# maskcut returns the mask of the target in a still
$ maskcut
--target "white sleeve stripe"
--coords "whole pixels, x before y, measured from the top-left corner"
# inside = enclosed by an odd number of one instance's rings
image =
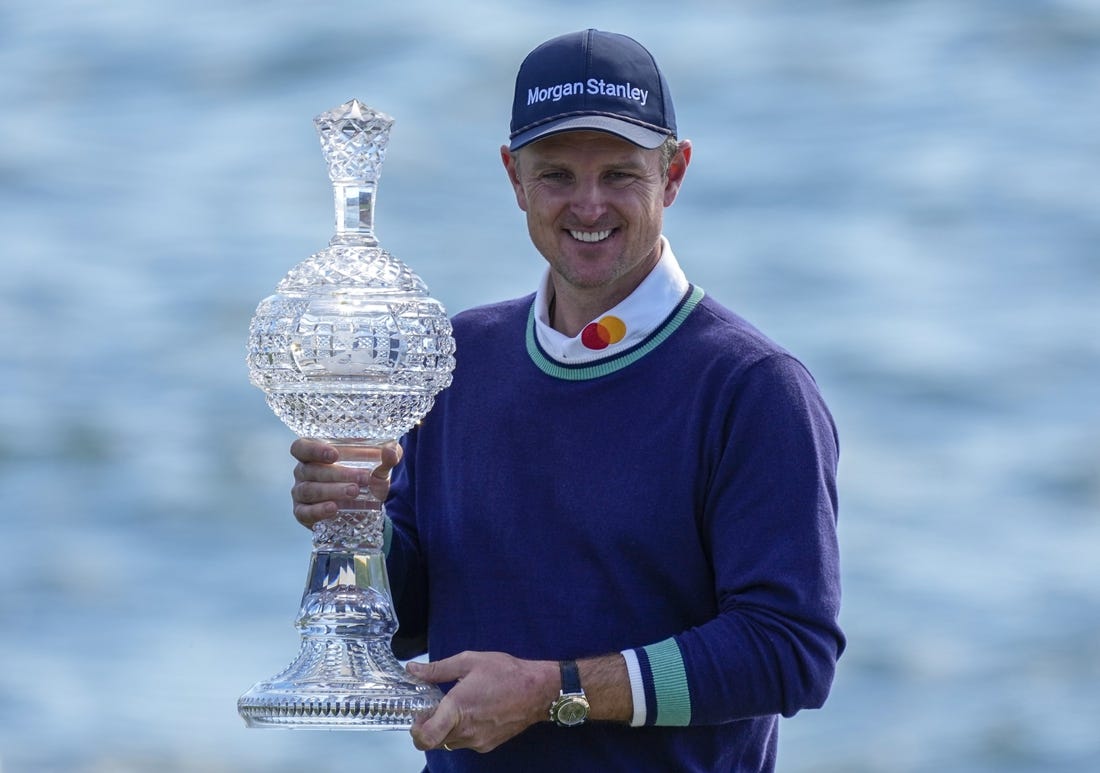
[[[630,682],[633,706],[633,715],[630,725],[634,727],[645,726],[647,713],[645,694],[640,665],[636,652],[632,649],[628,649],[621,652],[626,664]]]

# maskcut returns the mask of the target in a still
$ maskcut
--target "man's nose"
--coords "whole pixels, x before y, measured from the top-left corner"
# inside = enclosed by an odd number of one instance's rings
[[[590,225],[596,223],[604,214],[607,209],[607,200],[605,192],[597,179],[590,180],[580,180],[575,185],[571,202],[571,211],[583,224]]]

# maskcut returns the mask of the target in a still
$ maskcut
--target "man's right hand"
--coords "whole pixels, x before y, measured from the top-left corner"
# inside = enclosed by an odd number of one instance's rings
[[[340,452],[335,446],[315,439],[300,438],[291,445],[291,454],[298,462],[294,470],[295,484],[291,491],[295,518],[305,527],[310,528],[318,521],[335,516],[340,508],[358,496],[362,489],[368,489],[379,500],[384,501],[388,494],[391,469],[401,461],[402,447],[393,441],[378,447],[378,465],[372,470],[344,466],[340,464]]]

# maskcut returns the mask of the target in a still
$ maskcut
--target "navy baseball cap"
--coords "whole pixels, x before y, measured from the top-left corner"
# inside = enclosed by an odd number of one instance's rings
[[[592,130],[612,133],[644,148],[656,148],[676,132],[675,114],[667,83],[652,55],[638,42],[624,35],[589,29],[554,38],[535,48],[522,63],[517,76],[512,114],[509,149],[513,151],[548,135],[575,130]]]

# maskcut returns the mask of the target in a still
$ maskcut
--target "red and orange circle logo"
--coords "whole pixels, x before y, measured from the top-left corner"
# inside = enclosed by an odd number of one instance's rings
[[[589,324],[581,331],[581,341],[586,348],[594,350],[601,350],[612,344],[617,343],[623,339],[626,333],[626,324],[617,317],[608,315],[597,321]]]

